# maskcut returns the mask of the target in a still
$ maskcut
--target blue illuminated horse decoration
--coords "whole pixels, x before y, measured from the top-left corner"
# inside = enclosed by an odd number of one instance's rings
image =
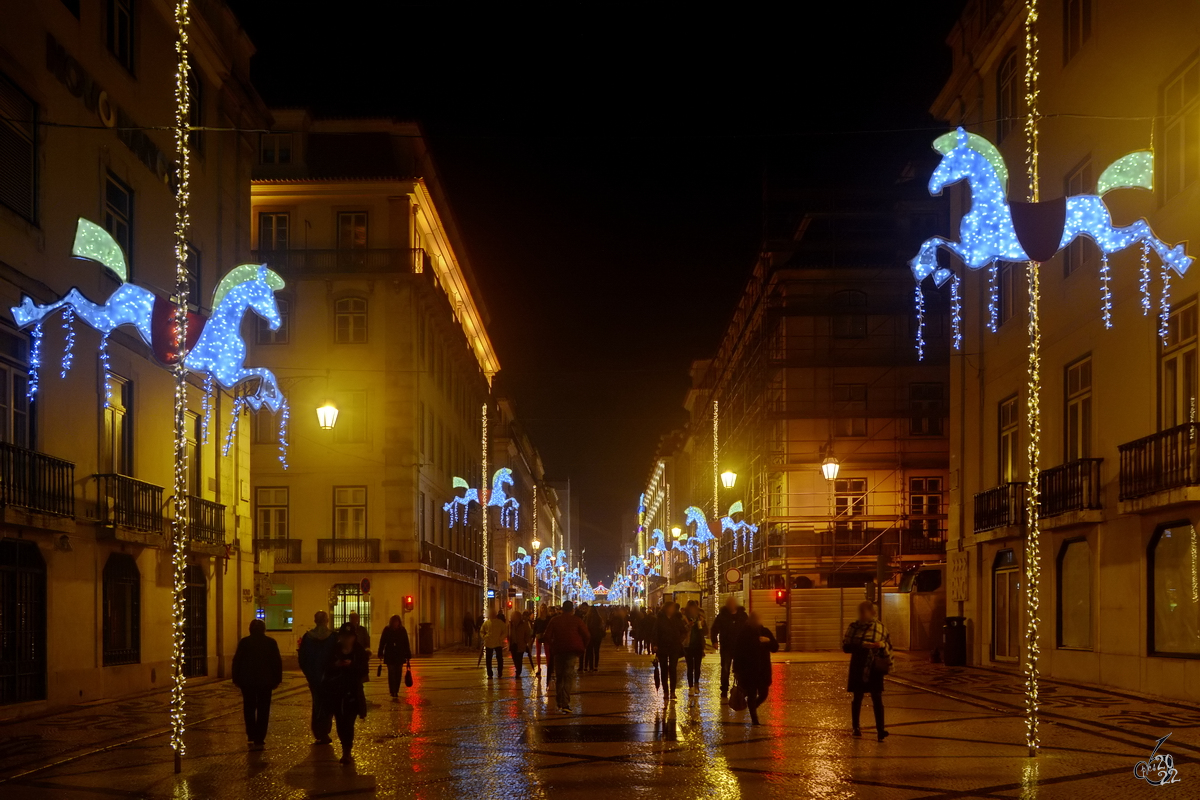
[[[698,543],[704,543],[715,538],[708,527],[706,514],[703,510],[695,506],[690,506],[685,511],[685,519],[688,524],[695,524],[695,534],[690,537],[689,541],[694,541]]]
[[[740,539],[748,550],[753,550],[754,536],[757,532],[758,527],[743,520],[735,521],[734,516],[743,513],[743,505],[740,500],[732,504],[727,515],[721,519],[722,532],[728,531],[732,532],[732,543],[733,549],[736,553]]]
[[[926,240],[910,264],[918,283],[931,274],[937,287],[951,277],[951,270],[937,267],[936,251],[943,247],[975,270],[999,261],[1046,261],[1082,234],[1091,238],[1105,255],[1120,251],[1142,241],[1150,246],[1163,262],[1182,276],[1193,261],[1182,244],[1171,247],[1156,237],[1144,219],[1123,227],[1115,227],[1101,195],[1080,195],[1039,203],[1009,203],[1007,196],[1007,169],[997,147],[979,135],[968,133],[961,128],[938,137],[933,146],[943,157],[929,181],[929,192],[937,197],[946,186],[966,180],[971,186],[972,203],[970,211],[961,219],[958,243],[936,236]],[[1150,188],[1153,173],[1148,151],[1130,154],[1109,167],[1101,177],[1101,193],[1114,188]]]
[[[517,550],[518,556],[517,558],[510,562],[510,571],[515,572],[517,571],[518,567],[528,567],[531,563],[531,558],[523,546],[518,546]],[[523,569],[521,574],[524,574]]]
[[[493,477],[492,485],[487,504],[490,507],[499,507],[501,511],[500,518],[501,527],[514,528],[519,527],[519,501],[507,494],[504,486],[513,486],[512,469],[505,467],[496,471]]]
[[[651,539],[652,543],[651,550],[659,554],[665,553],[668,549],[665,540],[665,536],[662,530],[657,528],[652,531]]]
[[[538,557],[535,567],[535,573],[538,578],[544,581],[548,582],[555,572],[554,555],[553,548],[547,547],[542,549]]]
[[[273,331],[282,324],[274,293],[285,285],[281,277],[265,265],[238,265],[225,276],[214,293],[211,317],[189,313],[184,365],[190,370],[211,377],[228,390],[247,379],[259,378],[258,389],[243,400],[255,410],[265,405],[273,412],[279,412],[285,402],[274,375],[267,369],[245,367],[246,346],[240,335],[241,319],[249,308],[264,318]],[[100,263],[122,282],[103,305],[92,302],[74,287],[60,300],[44,305],[37,304],[25,295],[20,305],[11,309],[16,324],[22,328],[39,325],[45,316],[58,309],[78,316],[102,334],[102,353],[113,330],[123,325],[132,325],[160,362],[169,365],[178,360],[174,335],[176,304],[136,285],[126,283],[127,269],[124,254],[110,234],[95,223],[79,218],[72,252],[75,257]]]
[[[465,523],[469,511],[470,503],[479,504],[479,493],[477,489],[470,487],[463,478],[455,476],[452,480],[453,489],[465,489],[464,494],[455,496],[443,506],[443,510],[449,513],[449,527],[452,528],[458,523],[459,506]]]

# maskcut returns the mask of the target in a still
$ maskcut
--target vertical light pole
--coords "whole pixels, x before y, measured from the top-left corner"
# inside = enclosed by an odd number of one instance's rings
[[[720,518],[719,501],[720,480],[719,455],[719,442],[718,403],[715,399],[712,404],[713,450],[712,466],[713,476],[713,494],[712,517],[715,521]],[[720,530],[718,529],[713,538],[708,544],[710,549],[709,570],[711,574],[711,588],[714,619],[719,605],[717,596],[718,584],[719,556],[720,552],[719,543]]]
[[[482,605],[484,618],[488,619],[489,607],[488,599],[489,583],[490,547],[488,535],[488,469],[489,465],[488,456],[488,407],[486,402],[482,404],[481,419],[482,424],[481,447],[481,460],[482,468],[480,493],[481,499],[480,503],[482,520],[482,541],[483,551],[482,558],[484,571],[483,577]]]

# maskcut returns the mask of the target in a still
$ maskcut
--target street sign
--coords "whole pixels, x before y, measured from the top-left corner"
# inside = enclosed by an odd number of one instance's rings
[[[370,578],[363,578],[360,583],[360,590],[362,594],[369,594],[371,586]]]
[[[740,570],[734,567],[730,567],[725,573],[725,579],[730,584],[734,584],[740,581],[742,577]]]
[[[496,595],[495,590],[491,589],[488,589],[487,593],[487,597],[490,599],[494,599]]]

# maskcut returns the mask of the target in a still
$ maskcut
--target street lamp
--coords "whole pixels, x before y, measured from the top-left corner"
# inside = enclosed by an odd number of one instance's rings
[[[541,545],[540,540],[535,537],[531,540],[531,545],[534,551],[536,552],[540,551]]]
[[[821,465],[821,472],[827,481],[832,481],[836,480],[840,466],[838,459],[830,453],[824,460]]]
[[[733,489],[736,483],[737,475],[733,470],[727,470],[720,475],[722,486],[726,489]]]
[[[682,527],[676,525],[671,528],[671,532],[674,539],[678,540],[682,534]]]
[[[332,430],[335,426],[339,411],[335,404],[331,400],[327,400],[323,406],[319,407],[316,411],[321,430]]]

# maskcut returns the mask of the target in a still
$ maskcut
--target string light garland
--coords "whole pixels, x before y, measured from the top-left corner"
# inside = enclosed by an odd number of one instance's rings
[[[925,307],[922,288],[919,281],[915,288],[915,296],[916,318],[917,322],[916,331],[916,342],[915,346],[918,354],[918,360],[923,360],[925,344],[924,336],[925,318]]]
[[[955,350],[961,350],[963,337],[962,330],[962,307],[961,278],[956,274],[951,277],[951,309],[952,343]]]
[[[500,525],[505,528],[516,529],[519,525],[519,511],[520,503],[516,498],[507,494],[505,486],[515,486],[511,468],[504,467],[496,471],[492,481],[491,489],[486,506],[500,508]]]
[[[208,444],[212,414],[214,405],[214,379],[211,373],[205,375],[204,382],[202,404],[201,433],[202,444]]]
[[[730,507],[727,515],[721,519],[722,531],[731,531],[732,539],[732,548],[736,553],[739,543],[739,539],[748,552],[753,552],[754,537],[758,530],[758,527],[743,520],[735,520],[735,516],[744,513],[742,501],[736,501]]]
[[[449,528],[454,528],[459,518],[459,506],[463,507],[460,511],[465,525],[469,515],[470,502],[479,505],[479,491],[469,486],[466,480],[455,475],[452,479],[452,485],[454,489],[465,489],[464,495],[454,497],[443,506],[443,510],[447,512],[449,521]]]
[[[1161,267],[1161,278],[1162,284],[1159,307],[1159,336],[1164,346],[1168,344],[1169,324],[1171,305],[1171,273],[1164,263]]]
[[[998,332],[999,306],[998,269],[998,263],[993,260],[989,266],[988,288],[989,292],[988,309],[989,317],[988,328],[993,333]]]
[[[1141,257],[1139,288],[1141,295],[1141,304],[1143,316],[1147,316],[1151,313],[1152,301],[1150,287],[1151,279],[1150,256],[1150,249],[1148,243],[1143,242],[1142,246]]]
[[[64,349],[61,362],[61,372],[60,377],[64,379],[71,368],[73,360],[73,354],[76,336],[74,325],[74,313],[69,306],[64,308],[62,326],[64,330],[65,340]]]
[[[290,408],[286,398],[283,401],[279,419],[278,439],[279,459],[283,469],[287,470],[289,465],[287,458],[289,444],[288,439],[288,430],[290,419]]]
[[[487,489],[482,487],[480,500],[482,521],[481,530],[483,555],[482,560],[484,570],[482,600],[483,612],[486,619],[489,610],[488,593],[490,557],[488,529],[487,496]],[[481,408],[481,476],[487,476],[489,467],[488,449],[488,408],[485,402]],[[563,559],[565,563],[565,553]]]
[[[102,334],[99,350],[102,375],[104,385],[104,408],[109,408],[111,404],[111,388],[110,375],[111,371],[110,356],[108,348],[109,333]]]
[[[1111,329],[1113,325],[1112,320],[1112,296],[1110,284],[1110,273],[1108,257],[1108,253],[1102,252],[1100,272],[1102,299],[1101,307],[1103,323],[1106,329]]]
[[[43,332],[42,325],[40,321],[33,327],[31,334],[32,342],[30,351],[26,391],[27,399],[33,401],[38,391],[41,360],[41,351]]]
[[[713,452],[712,466],[713,478],[713,493],[712,514],[714,519],[719,516],[719,490],[720,486],[719,477],[719,430],[718,403],[715,399],[712,404]],[[719,550],[715,542],[709,545],[709,571],[711,575],[711,595],[713,599],[714,613],[717,605],[719,558]]]
[[[240,417],[246,400],[242,394],[236,394],[232,404],[230,426],[226,435],[222,449],[222,456],[228,456],[230,452],[238,430]]]

